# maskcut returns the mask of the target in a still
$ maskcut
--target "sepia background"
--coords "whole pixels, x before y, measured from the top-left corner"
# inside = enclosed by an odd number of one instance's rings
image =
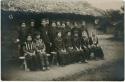
[[[1,64],[2,80],[65,80],[72,80],[70,81],[79,80],[85,81],[92,80],[124,80],[124,12],[123,1],[121,0],[2,0],[1,3],[1,36],[2,34],[1,41]],[[66,66],[62,68],[54,66],[49,71],[45,72],[40,71],[34,72],[26,72],[23,70],[19,68],[18,61],[18,54],[17,45],[13,42],[16,40],[17,36],[17,29],[20,25],[20,24],[24,19],[29,25],[29,21],[30,19],[34,19],[38,22],[37,26],[42,18],[49,18],[51,22],[52,21],[60,20],[63,21],[70,20],[70,22],[76,21],[79,22],[83,20],[85,20],[87,24],[86,26],[91,34],[92,30],[93,31],[97,33],[99,38],[99,42],[102,47],[105,56],[105,60],[97,61],[90,61],[89,63],[85,64],[71,64]],[[94,23],[96,19],[99,20],[99,24],[95,25]]]

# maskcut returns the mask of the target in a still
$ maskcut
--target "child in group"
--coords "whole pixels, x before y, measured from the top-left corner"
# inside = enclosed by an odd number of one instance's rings
[[[49,63],[47,53],[44,51],[46,51],[46,47],[40,35],[40,33],[37,33],[35,37],[35,47],[38,60],[38,63],[41,70],[41,67],[43,71],[46,70],[50,69],[49,68]]]

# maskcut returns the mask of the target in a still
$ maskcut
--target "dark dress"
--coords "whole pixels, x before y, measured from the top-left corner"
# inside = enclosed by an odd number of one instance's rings
[[[66,64],[65,58],[67,54],[66,52],[63,52],[60,50],[65,49],[64,41],[63,41],[62,37],[56,37],[55,41],[55,45],[57,53],[57,60],[60,66],[61,65],[62,65]]]
[[[81,38],[81,46],[83,50],[84,54],[84,58],[87,59],[91,58],[90,57],[90,52],[89,54],[90,51],[88,46],[89,44],[88,38],[82,37]]]
[[[74,58],[74,62],[77,62],[81,60],[84,60],[83,51],[78,51],[77,48],[80,49],[81,45],[81,41],[80,37],[76,36],[74,36],[73,39],[73,47],[75,51],[74,56],[73,60]]]
[[[89,33],[87,28],[85,26],[81,26],[81,32],[85,31],[87,35],[87,37],[89,37]]]
[[[82,33],[80,28],[75,27],[73,28],[72,28],[71,32],[74,38],[75,34],[78,34],[79,39],[80,38]]]
[[[27,27],[22,27],[18,28],[18,29],[17,33],[18,31],[18,37],[20,41],[19,42],[20,47],[19,52],[20,56],[23,56],[24,52],[23,51],[23,45],[26,40],[27,34],[28,36],[28,31]]]
[[[98,57],[102,59],[104,58],[104,54],[102,49],[101,46],[98,45],[99,41],[98,42],[98,37],[94,36],[96,37],[91,37],[89,43],[90,41],[91,47],[91,52],[93,52],[96,59],[96,57]]]
[[[40,31],[38,29],[35,25],[34,27],[30,27],[28,30],[28,34],[31,34],[34,40],[35,37],[35,34]]]

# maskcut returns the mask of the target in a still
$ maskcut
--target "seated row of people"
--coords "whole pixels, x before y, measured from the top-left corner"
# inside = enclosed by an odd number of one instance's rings
[[[31,35],[28,35],[26,40],[23,45],[23,50],[27,66],[28,69],[26,70],[33,70],[40,69],[44,70],[49,69],[49,63],[47,53],[45,52],[46,48],[46,47],[43,41],[40,37],[40,34],[36,34],[34,41]]]
[[[63,65],[68,64],[78,62],[87,62],[86,60],[90,59],[91,54],[93,51],[95,59],[96,58],[104,58],[104,56],[103,52],[101,48],[98,44],[98,39],[94,33],[92,33],[92,36],[89,36],[89,34],[87,28],[85,28],[85,22],[82,23],[82,27],[79,27],[77,23],[75,21],[74,25],[71,25],[69,21],[65,23],[60,24],[59,20],[56,25],[55,21],[54,23],[53,21],[51,25],[50,24],[48,18],[47,20],[43,19],[41,22],[41,26],[40,27],[36,27],[34,21],[31,21],[31,27],[29,28],[26,27],[26,23],[23,22],[19,31],[18,30],[19,34],[20,46],[20,51],[21,55],[25,55],[28,68],[31,70],[42,69],[42,70],[49,69],[49,63],[52,63],[54,56],[57,61],[56,63],[57,63],[61,66],[65,66]],[[56,52],[56,54],[50,53],[52,52]]]

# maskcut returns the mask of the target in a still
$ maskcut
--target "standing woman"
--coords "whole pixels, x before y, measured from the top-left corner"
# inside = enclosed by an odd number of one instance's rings
[[[20,56],[23,56],[24,52],[23,51],[23,45],[26,40],[28,32],[28,27],[26,26],[26,22],[24,20],[21,24],[21,25],[18,29],[18,36],[17,40],[19,43],[19,52]]]

